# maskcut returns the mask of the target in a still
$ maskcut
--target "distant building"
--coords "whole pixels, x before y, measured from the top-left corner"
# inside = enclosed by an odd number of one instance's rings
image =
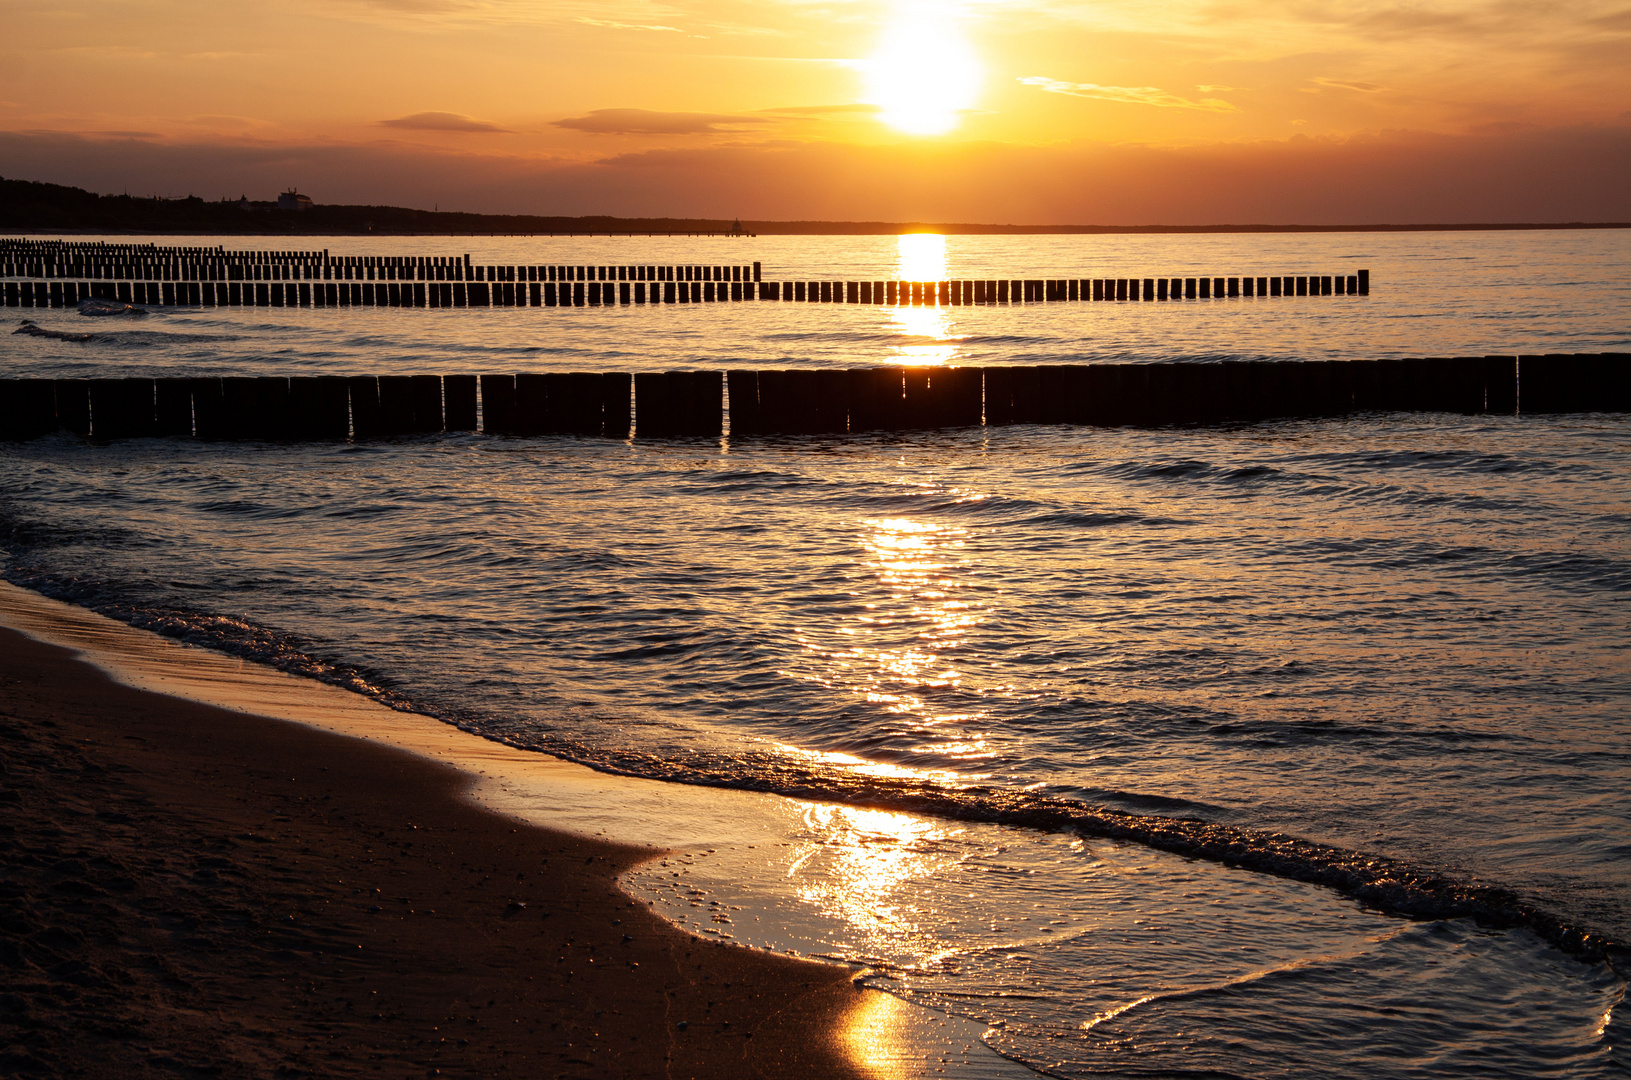
[[[290,190],[279,195],[277,201],[277,208],[281,211],[305,211],[312,207],[313,203],[309,196],[299,193],[292,187]]]

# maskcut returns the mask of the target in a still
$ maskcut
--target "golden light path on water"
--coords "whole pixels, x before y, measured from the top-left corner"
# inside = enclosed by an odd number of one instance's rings
[[[979,778],[968,769],[997,755],[979,729],[985,718],[981,712],[949,707],[935,699],[962,686],[964,676],[954,658],[972,630],[985,619],[983,608],[962,597],[962,585],[967,571],[966,528],[898,517],[858,519],[858,544],[867,554],[858,571],[883,587],[888,601],[866,605],[861,616],[834,628],[835,640],[807,630],[800,642],[813,667],[802,672],[841,693],[860,698],[895,718],[908,751],[954,763],[958,768],[912,766],[782,746],[782,752],[860,776],[921,779],[956,786]],[[960,706],[966,696],[955,695]]]
[[[893,360],[905,366],[950,366],[958,353],[958,345],[952,337],[952,320],[948,310],[932,303],[920,306],[902,305],[888,308],[892,328],[907,341],[890,347]],[[946,237],[938,234],[919,233],[899,235],[896,278],[902,281],[937,282],[947,278]]]
[[[929,913],[903,897],[918,893],[906,887],[933,875],[943,862],[955,861],[942,842],[961,830],[951,823],[898,812],[814,803],[803,812],[806,836],[785,870],[796,896],[828,916],[842,920],[862,950],[871,955],[899,954],[903,943],[919,957],[917,967],[929,967],[952,953],[949,945],[939,939]],[[807,865],[819,861],[819,873],[807,873]]]

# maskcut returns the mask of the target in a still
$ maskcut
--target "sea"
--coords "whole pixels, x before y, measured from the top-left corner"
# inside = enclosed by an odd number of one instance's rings
[[[1631,937],[1631,416],[1607,413],[1525,416],[1414,413],[1154,429],[1023,426],[829,436],[659,441],[445,434],[350,444],[87,442],[66,434],[0,447],[0,573],[6,580],[181,639],[341,685],[494,739],[627,775],[785,796],[785,828],[765,842],[684,846],[628,875],[628,890],[698,934],[850,964],[858,980],[970,1025],[1001,1059],[1058,1077],[1607,1077],[1631,1074],[1625,995]],[[460,373],[1377,358],[1631,350],[1631,231],[1274,234],[1270,235],[729,237],[684,236],[292,238],[276,245],[344,254],[463,255],[484,264],[761,264],[767,281],[1371,274],[1369,296],[910,308],[768,302],[557,309],[154,309],[141,316],[85,317],[70,309],[3,312],[70,337],[0,334],[0,376],[17,377]],[[242,238],[117,237],[114,241],[264,247]]]

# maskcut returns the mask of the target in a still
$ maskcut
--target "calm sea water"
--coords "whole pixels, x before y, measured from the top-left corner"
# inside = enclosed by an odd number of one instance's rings
[[[774,850],[694,851],[636,874],[630,884],[698,930],[870,964],[880,986],[990,1026],[987,1042],[1015,1059],[1068,1076],[1601,1076],[1625,1072],[1624,981],[1609,967],[1568,958],[1528,931],[1432,917],[1431,894],[1400,877],[1381,912],[1316,885],[1098,838],[1107,812],[1134,814],[1133,836],[1211,829],[1239,847],[1236,863],[1293,874],[1390,860],[1428,875],[1508,890],[1569,927],[1631,941],[1631,420],[1591,414],[1544,418],[1417,415],[1155,431],[1030,427],[864,437],[658,443],[444,436],[362,445],[83,444],[66,436],[0,449],[0,516],[7,578],[139,623],[340,682],[503,739],[624,772],[812,797]],[[9,313],[93,338],[0,337],[0,368],[15,375],[461,371],[1436,355],[1631,350],[1631,236],[1617,232],[1278,237],[385,239],[344,249],[534,263],[762,262],[770,279],[1372,272],[1371,297],[904,311],[773,303],[684,308],[454,311],[192,310],[117,321],[60,312]],[[1327,844],[1320,867],[1300,867],[1285,834]]]

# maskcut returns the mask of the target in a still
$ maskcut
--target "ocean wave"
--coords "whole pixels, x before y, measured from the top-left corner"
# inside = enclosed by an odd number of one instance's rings
[[[395,688],[387,676],[310,652],[310,643],[239,618],[130,604],[83,582],[65,582],[10,566],[4,576],[15,584],[80,604],[134,626],[360,693],[396,710],[429,715],[505,745],[552,754],[605,772],[687,784],[763,792],[794,798],[1135,843],[1189,858],[1327,887],[1383,912],[1421,919],[1471,918],[1491,928],[1525,927],[1565,952],[1588,962],[1607,961],[1623,974],[1631,974],[1631,944],[1564,918],[1502,886],[1462,880],[1429,867],[1268,830],[1192,817],[1204,804],[1142,805],[1165,813],[1141,813],[1043,792],[973,783],[959,786],[918,779],[875,775],[872,770],[815,764],[765,750],[742,750],[729,754],[693,749],[680,760],[649,752],[583,743],[555,731],[538,731],[515,719],[433,707]],[[683,635],[655,635],[641,648],[662,650],[687,646]],[[1099,797],[1127,804],[1158,797],[1107,791]]]

